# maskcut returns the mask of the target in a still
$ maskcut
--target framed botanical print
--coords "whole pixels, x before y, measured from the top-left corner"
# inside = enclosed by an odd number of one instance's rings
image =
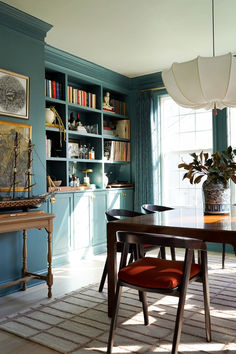
[[[29,117],[29,77],[9,71],[3,70],[5,69],[0,69],[0,115],[4,115],[9,116],[26,119],[30,118]]]
[[[28,144],[32,134],[32,126],[24,124],[7,122],[5,121],[0,121],[0,154],[1,158],[0,169],[0,192],[6,192],[10,190],[12,186],[13,176],[15,165],[16,167],[16,174],[17,180],[16,191],[23,191],[25,186],[26,180],[26,174],[28,170]],[[18,147],[16,152],[15,142],[16,132],[18,133]]]

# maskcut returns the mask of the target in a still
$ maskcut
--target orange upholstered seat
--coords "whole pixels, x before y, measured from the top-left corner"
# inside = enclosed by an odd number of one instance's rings
[[[125,267],[120,270],[118,275],[119,279],[130,284],[137,285],[141,287],[151,288],[156,289],[172,289],[177,287],[180,285],[183,275],[184,261],[175,261],[149,257],[145,257],[134,262]],[[199,264],[192,264],[191,266],[190,279],[197,275],[201,272],[201,268]]]

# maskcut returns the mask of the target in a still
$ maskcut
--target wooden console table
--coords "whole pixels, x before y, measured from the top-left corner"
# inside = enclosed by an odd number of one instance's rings
[[[2,214],[0,217],[0,233],[5,233],[17,231],[23,231],[23,258],[22,277],[12,282],[0,286],[0,289],[19,284],[19,283],[23,283],[23,290],[26,290],[26,283],[33,279],[40,279],[46,281],[48,288],[48,297],[50,298],[52,295],[52,290],[51,290],[53,282],[52,267],[52,242],[53,220],[56,216],[53,214],[45,213],[41,211],[32,212],[15,214],[10,214],[6,215]],[[28,272],[27,263],[27,230],[35,228],[40,229],[45,229],[48,235],[48,252],[47,256],[48,266],[48,272],[46,275],[42,275]]]

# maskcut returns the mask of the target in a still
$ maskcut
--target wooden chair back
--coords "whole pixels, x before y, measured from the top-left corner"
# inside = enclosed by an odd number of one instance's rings
[[[123,209],[110,209],[105,212],[107,220],[108,221],[112,221],[119,220],[121,218],[125,218],[139,216],[144,214],[139,212]]]
[[[161,212],[169,210],[173,210],[173,208],[159,205],[151,204],[144,204],[143,203],[142,208],[145,212],[146,213],[148,214],[149,213]]]

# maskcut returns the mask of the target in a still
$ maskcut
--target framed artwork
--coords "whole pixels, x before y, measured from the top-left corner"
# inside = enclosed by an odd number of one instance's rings
[[[13,177],[13,172],[15,157],[14,148],[15,142],[16,132],[18,132],[18,145],[16,165],[17,179],[16,177],[17,184],[16,191],[23,191],[25,186],[26,180],[26,174],[28,170],[28,143],[31,138],[32,134],[32,126],[24,124],[7,122],[5,121],[0,121],[0,154],[1,158],[0,169],[0,192],[5,192],[9,191],[12,185]]]
[[[71,142],[69,142],[68,145],[68,149],[69,157],[72,158],[78,158],[79,156],[79,143]]]
[[[5,69],[0,69],[0,115],[3,115],[27,119],[29,118],[29,77],[12,72],[4,70]]]

